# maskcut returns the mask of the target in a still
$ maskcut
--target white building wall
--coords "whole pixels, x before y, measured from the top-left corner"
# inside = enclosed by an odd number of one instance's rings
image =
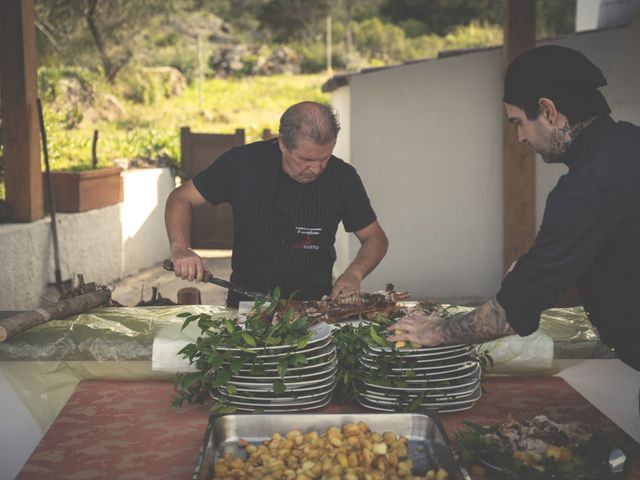
[[[600,6],[600,0],[576,0],[576,23],[575,27],[577,32],[578,32],[596,29],[598,24],[598,14]]]
[[[351,163],[351,97],[349,88],[342,88],[332,93],[331,105],[338,113],[341,127],[333,154],[348,163]],[[348,267],[350,261],[349,250],[349,236],[345,231],[341,222],[336,235],[335,247],[337,256],[333,271],[335,279]]]
[[[136,273],[142,269],[155,264],[169,256],[170,249],[164,221],[164,209],[167,197],[175,187],[175,180],[168,169],[155,168],[157,169],[141,169],[128,171],[124,178],[124,201],[121,205],[122,245],[122,265],[120,276],[124,276]]]
[[[62,280],[75,278],[76,273],[82,273],[86,281],[108,284],[124,276],[161,262],[170,252],[164,228],[163,212],[166,199],[174,185],[174,180],[168,169],[142,169],[124,171],[124,203],[81,213],[67,214],[57,213],[57,224]],[[22,310],[31,309],[58,298],[52,286],[55,282],[53,251],[50,218],[46,218],[30,223],[0,225],[0,303],[0,310]]]
[[[502,126],[503,118],[501,49],[494,49],[465,55],[417,63],[351,77],[349,85],[333,92],[337,102],[344,102],[344,90],[350,90],[350,160],[360,173],[381,223],[390,238],[390,250],[384,261],[363,283],[364,290],[378,290],[391,281],[398,289],[412,292],[414,298],[465,299],[479,300],[492,296],[498,290],[503,270],[502,179]],[[581,50],[608,74],[616,57],[610,53],[620,51],[628,28],[580,34],[553,42]],[[561,166],[547,166],[538,160],[536,166],[536,207],[539,226],[547,194],[566,169]],[[349,238],[349,258],[353,258],[358,247],[357,238]],[[625,75],[622,84],[637,84],[637,80]]]

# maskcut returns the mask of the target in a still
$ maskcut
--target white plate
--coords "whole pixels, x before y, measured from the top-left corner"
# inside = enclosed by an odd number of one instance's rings
[[[216,350],[223,351],[236,351],[241,353],[245,351],[245,350],[257,352],[274,352],[286,350],[294,350],[297,348],[296,344],[285,344],[287,345],[282,345],[259,347],[247,347],[243,349],[238,347],[218,346]],[[311,345],[322,341],[330,337],[332,331],[329,325],[324,322],[320,322],[310,327],[309,331],[313,333],[307,345]]]
[[[412,400],[418,397],[421,394],[413,392],[404,392],[406,393],[392,392],[388,391],[383,393],[375,390],[363,389],[360,393],[364,394],[368,397],[373,397],[381,401],[396,402],[403,398]],[[429,398],[449,398],[453,399],[458,398],[467,397],[474,393],[480,386],[480,381],[477,381],[468,386],[462,388],[458,390],[436,391],[429,391]]]
[[[482,394],[482,390],[480,386],[478,386],[468,395],[452,398],[444,397],[440,397],[440,399],[427,399],[421,402],[420,405],[428,408],[435,407],[439,408],[445,406],[452,407],[456,407],[469,402],[475,402],[481,398]],[[372,396],[365,393],[359,393],[360,396],[373,403],[383,405],[393,405],[397,404],[397,400]]]
[[[306,365],[303,367],[292,367],[295,368],[302,368],[318,366],[323,363],[331,361],[324,357],[331,357],[336,356],[336,349],[335,345],[330,344],[324,346],[323,349],[313,351],[306,353],[299,353],[307,358],[308,362],[312,362],[319,359],[322,361],[314,365]],[[265,368],[265,370],[269,369],[277,371],[278,361],[266,361],[260,360],[261,365]],[[243,366],[241,370],[249,371],[250,369]],[[225,360],[222,364],[228,365],[231,363]]]
[[[455,364],[442,366],[432,367],[402,368],[394,368],[390,369],[392,373],[385,373],[385,377],[404,378],[410,379],[413,378],[425,378],[430,375],[435,376],[440,375],[457,373],[471,368],[479,363],[476,361],[468,361]],[[359,357],[359,363],[373,375],[377,374],[380,370],[378,367],[369,363],[365,360]],[[410,373],[417,374],[409,377]]]
[[[261,382],[282,380],[286,382],[304,379],[309,379],[334,371],[337,366],[337,359],[334,359],[333,361],[321,367],[316,371],[306,372],[295,375],[288,375],[288,371],[284,378],[279,375],[271,376],[258,376],[238,375],[234,375],[231,380],[236,381],[257,381]]]
[[[266,407],[273,408],[279,408],[297,406],[307,406],[314,405],[326,401],[332,394],[330,391],[322,396],[311,399],[307,399],[282,402],[271,402],[267,401],[259,402],[250,402],[250,401],[234,399],[223,395],[211,395],[212,399],[220,401],[223,400],[235,406],[244,406],[256,408]]]
[[[289,382],[284,382],[285,387],[288,389],[292,389],[322,383],[335,377],[335,369],[325,373],[324,376],[310,380],[306,380]],[[241,387],[262,389],[265,390],[269,390],[273,388],[273,382],[264,383],[236,381],[232,379],[233,380],[229,380],[228,384],[235,385]]]
[[[399,349],[390,347],[384,347],[369,345],[367,345],[368,349],[380,353],[388,353],[392,352],[397,351],[404,353],[434,353],[434,354],[447,352],[471,346],[467,344],[457,344],[455,345],[442,346],[430,347],[424,347],[414,348],[409,345],[405,347]]]
[[[417,385],[425,385],[450,381],[464,379],[470,377],[479,377],[480,365],[477,363],[476,365],[464,371],[454,372],[447,374],[440,374],[421,377],[402,378],[402,380],[408,384]],[[387,378],[386,376],[382,377],[376,377],[379,378]],[[375,378],[375,375],[370,375],[374,378]]]
[[[420,392],[427,391],[441,391],[450,390],[467,386],[469,386],[479,381],[479,377],[477,376],[470,379],[471,380],[463,379],[465,380],[456,385],[440,386],[435,387],[431,386],[427,386],[423,387],[417,385],[413,385],[406,387],[399,387],[387,386],[379,385],[367,382],[362,382],[366,385],[375,389],[383,391],[387,390],[394,391],[402,391],[409,392],[416,391]]]
[[[306,411],[318,409],[323,407],[327,405],[331,402],[332,395],[330,395],[325,401],[320,403],[316,405],[308,406],[281,408],[262,407],[254,408],[237,406],[237,411],[253,412],[257,410],[263,411],[267,413],[284,413]]]
[[[374,404],[365,400],[357,396],[357,400],[359,404],[368,409],[386,412],[394,412],[396,410]],[[450,413],[457,412],[470,409],[475,405],[475,402],[468,402],[470,403],[457,407],[445,408],[437,409],[437,413]]]
[[[481,368],[478,362],[475,366],[471,366],[461,370],[443,373],[439,372],[435,373],[425,373],[419,374],[413,377],[398,377],[384,376],[391,378],[399,378],[410,384],[430,384],[436,382],[440,382],[461,379],[476,375]]]
[[[308,361],[312,361],[326,356],[331,355],[336,352],[336,347],[329,342],[329,343],[319,348],[313,347],[310,349],[297,352],[295,354],[300,354],[306,356]],[[273,367],[278,365],[278,361],[270,361],[268,358],[266,362],[261,360],[263,366]]]
[[[305,354],[319,350],[331,343],[331,338],[327,338],[320,341],[311,346],[307,346],[301,350],[289,350],[271,354],[256,354],[254,358],[261,359],[272,359],[281,358],[287,355],[294,354]],[[238,350],[232,350],[231,358],[237,358],[245,352]]]
[[[299,390],[303,388],[320,388],[333,381],[335,381],[335,371],[331,371],[323,377],[316,379],[306,381],[290,382],[284,382],[287,391]],[[239,382],[231,380],[227,383],[235,386],[240,387],[246,391],[273,391],[273,383],[266,383],[262,384],[254,382]]]
[[[320,355],[314,358],[326,357],[326,359],[314,365],[307,365],[299,367],[289,367],[286,373],[293,372],[303,372],[315,369],[318,369],[324,366],[331,364],[337,357],[337,352],[334,346],[331,350],[328,350],[326,354]],[[268,374],[277,374],[278,372],[277,368],[264,368],[263,373]],[[245,368],[241,368],[239,372],[244,375],[249,374],[256,373],[249,369]],[[268,363],[277,365],[277,362],[270,362]],[[313,359],[309,358],[306,360],[310,361]],[[263,367],[266,363],[265,361]]]
[[[293,389],[288,389],[281,394],[275,394],[272,389],[264,390],[266,389],[259,389],[248,387],[237,387],[236,394],[241,394],[245,393],[269,396],[271,393],[275,398],[281,395],[292,395],[294,396],[301,392],[318,391],[325,388],[334,386],[336,383],[336,378],[334,377],[320,384],[305,387],[301,387]],[[228,394],[225,386],[218,387],[221,393]]]
[[[475,354],[466,351],[452,353],[445,356],[441,356],[428,358],[415,358],[407,359],[406,365],[413,364],[424,366],[447,366],[454,363],[458,363],[475,359]],[[360,353],[359,357],[361,357],[366,361],[377,363],[376,357],[372,357],[365,353]],[[400,360],[403,365],[405,364],[403,360]]]
[[[460,354],[462,353],[467,354],[472,351],[475,351],[476,347],[472,345],[464,345],[460,346],[454,346],[456,347],[445,350],[437,351],[422,351],[414,350],[416,351],[409,350],[405,352],[404,350],[396,350],[399,354],[398,358],[405,359],[420,359],[443,358],[441,359],[452,358],[452,354]],[[367,356],[374,358],[378,356],[386,356],[391,352],[390,348],[388,352],[374,350],[374,347],[366,345],[363,353]]]
[[[288,391],[277,396],[274,396],[268,392],[257,392],[250,396],[248,395],[241,395],[236,392],[236,394],[225,393],[222,391],[214,389],[215,390],[211,395],[220,395],[232,399],[270,402],[275,404],[279,402],[288,401],[295,401],[300,400],[315,399],[323,397],[334,390],[335,386],[335,382],[325,387],[318,389],[315,393],[300,392],[299,394],[293,395]]]

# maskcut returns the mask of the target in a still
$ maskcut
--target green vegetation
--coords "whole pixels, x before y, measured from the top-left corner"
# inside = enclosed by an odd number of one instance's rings
[[[118,157],[141,163],[167,165],[179,170],[179,127],[188,125],[193,131],[227,133],[244,127],[247,143],[259,139],[264,128],[276,130],[279,117],[286,106],[304,99],[326,101],[330,98],[319,91],[326,65],[327,16],[332,18],[332,65],[335,70],[349,71],[435,56],[442,50],[499,45],[502,41],[502,0],[342,0],[185,0],[177,3],[158,0],[36,0],[36,37],[39,62],[38,85],[43,104],[51,164],[53,169],[82,169],[90,167],[93,130],[99,130],[98,166],[109,164]],[[574,29],[575,1],[537,0],[537,36],[541,37],[568,34]],[[0,198],[4,197],[3,152],[0,144]]]
[[[178,167],[180,148],[180,127],[189,126],[193,132],[224,133],[233,133],[236,128],[244,128],[247,142],[260,140],[264,128],[277,132],[279,117],[287,106],[305,99],[326,102],[330,96],[321,93],[320,86],[326,78],[320,75],[253,77],[225,79],[208,79],[201,84],[191,85],[179,96],[158,95],[146,102],[137,103],[122,97],[117,97],[125,114],[120,118],[108,119],[108,111],[97,112],[96,108],[109,109],[104,100],[107,95],[111,95],[106,84],[102,84],[103,91],[97,90],[91,93],[94,104],[86,106],[84,115],[81,109],[74,108],[72,115],[57,98],[44,104],[44,112],[48,138],[49,157],[52,169],[80,170],[90,168],[91,154],[91,142],[94,128],[100,131],[97,153],[100,166],[111,164],[114,159],[125,158]]]

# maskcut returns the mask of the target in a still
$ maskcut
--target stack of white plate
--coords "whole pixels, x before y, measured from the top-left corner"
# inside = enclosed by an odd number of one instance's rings
[[[389,364],[389,356],[392,348],[367,346],[360,354],[359,360],[366,373],[357,397],[359,403],[363,406],[374,410],[387,411],[398,411],[410,405],[426,410],[444,413],[470,409],[481,396],[482,392],[480,384],[481,369],[478,361],[475,347],[468,345],[455,345],[442,347],[429,347],[401,350],[392,367],[381,368],[381,364]]]
[[[301,349],[297,349],[296,345],[283,345],[266,348],[251,348],[247,350],[258,352],[255,358],[262,364],[259,372],[248,363],[223,386],[213,389],[211,396],[217,400],[233,406],[239,411],[253,412],[258,411],[278,413],[313,410],[327,405],[331,400],[336,381],[337,361],[336,347],[331,342],[331,329],[327,323],[320,323],[310,328],[313,334],[307,345]],[[278,372],[278,364],[284,358],[290,358],[295,355],[303,355],[308,360],[305,365],[288,368],[285,376],[281,377]],[[275,384],[283,382],[286,390],[281,393],[275,393]],[[241,349],[227,348],[232,351],[232,358],[240,357],[243,353]]]

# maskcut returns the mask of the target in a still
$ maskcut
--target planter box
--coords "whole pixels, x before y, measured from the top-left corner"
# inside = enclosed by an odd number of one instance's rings
[[[121,174],[122,170],[116,166],[94,170],[89,170],[78,172],[51,171],[51,178],[55,204],[57,212],[74,213],[116,204],[123,201],[123,179]]]

